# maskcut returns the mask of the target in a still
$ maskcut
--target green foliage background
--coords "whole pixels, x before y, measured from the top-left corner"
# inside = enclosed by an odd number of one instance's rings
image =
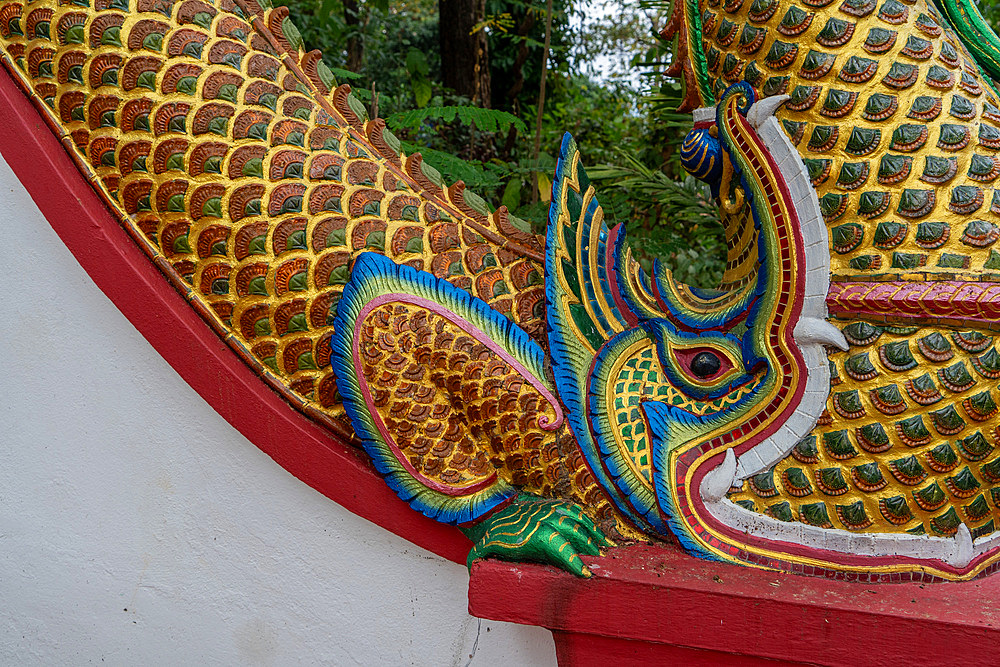
[[[478,28],[488,33],[493,109],[480,109],[441,85],[436,0],[368,0],[359,3],[349,22],[343,0],[288,0],[288,6],[308,49],[320,48],[339,81],[350,83],[359,97],[381,115],[409,152],[417,150],[449,180],[462,180],[494,206],[504,205],[542,231],[547,217],[547,194],[562,134],[568,131],[576,137],[609,223],[624,222],[633,245],[647,269],[656,256],[683,281],[706,288],[718,285],[724,268],[725,246],[715,207],[706,187],[683,174],[676,149],[691,126],[691,116],[674,113],[681,96],[680,84],[661,75],[672,58],[670,46],[657,36],[669,13],[668,0],[610,1],[553,0],[552,36],[538,159],[532,156],[546,18],[545,0],[486,0],[486,18]],[[355,72],[348,71],[347,42],[363,43],[363,57]]]

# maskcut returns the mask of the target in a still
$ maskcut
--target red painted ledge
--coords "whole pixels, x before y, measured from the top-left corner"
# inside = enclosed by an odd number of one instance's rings
[[[424,548],[455,562],[464,563],[471,544],[459,530],[421,516],[398,498],[375,471],[361,451],[340,441],[330,432],[304,416],[274,392],[238,358],[173,287],[122,228],[39,113],[9,74],[0,67],[0,152],[47,220],[94,282],[156,350],[222,417],[293,475],[352,512],[359,515]],[[17,220],[2,221],[7,228],[19,224]]]
[[[742,665],[809,664],[862,666],[909,665],[1000,665],[1000,576],[962,583],[870,585],[771,572],[695,559],[671,544],[614,549],[602,558],[585,558],[595,573],[590,580],[579,579],[548,566],[482,560],[473,566],[469,590],[469,613],[483,618],[546,627],[553,632],[560,665],[668,664],[689,665]]]
[[[902,584],[873,586],[770,573],[697,560],[670,546],[621,548],[591,562],[595,578],[583,581],[549,567],[486,561],[475,564],[470,582],[469,610],[479,617],[543,626],[553,631],[561,664],[607,664],[609,660],[666,661],[685,665],[798,663],[860,665],[892,664],[927,665],[954,663],[960,655],[962,664],[998,664],[1000,657],[997,605],[1000,598],[1000,577],[957,584]],[[393,494],[360,453],[296,411],[268,387],[213,332],[120,227],[29,100],[5,72],[0,75],[0,151],[54,229],[95,283],[176,371],[227,421],[294,475],[339,504],[414,543],[453,561],[464,562],[470,544],[458,530],[420,516]]]

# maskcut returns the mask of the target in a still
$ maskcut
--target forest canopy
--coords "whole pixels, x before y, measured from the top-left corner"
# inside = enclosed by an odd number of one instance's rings
[[[680,82],[663,75],[672,58],[672,45],[659,36],[671,9],[668,1],[576,0],[289,0],[288,7],[308,49],[319,48],[339,82],[349,83],[372,114],[384,118],[407,152],[418,151],[450,181],[462,180],[494,207],[505,206],[543,232],[556,156],[563,132],[573,133],[609,223],[624,222],[633,245],[647,269],[656,256],[683,282],[710,288],[720,283],[726,255],[721,226],[708,189],[687,175],[680,166],[677,148],[692,125],[690,115],[675,113],[682,94]]]

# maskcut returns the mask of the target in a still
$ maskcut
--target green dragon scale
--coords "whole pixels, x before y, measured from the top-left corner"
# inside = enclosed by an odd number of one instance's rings
[[[686,287],[658,268],[648,275],[634,259],[621,226],[609,227],[571,136],[562,141],[546,235],[443,178],[400,144],[333,76],[317,51],[306,52],[286,10],[247,0],[0,0],[0,57],[137,244],[237,355],[297,408],[342,440],[361,444],[394,492],[427,516],[462,527],[476,544],[470,556],[544,560],[586,576],[585,559],[612,545],[650,537],[677,541],[696,556],[760,567],[871,581],[966,579],[990,573],[1000,558],[1000,461],[996,388],[1000,361],[991,333],[1000,323],[999,197],[990,185],[1000,176],[1000,102],[989,77],[1000,72],[998,41],[969,2],[722,0],[677,2],[667,33],[679,41],[673,74],[683,74],[695,125],[682,147],[684,165],[713,188],[727,233],[727,271],[718,291]]]

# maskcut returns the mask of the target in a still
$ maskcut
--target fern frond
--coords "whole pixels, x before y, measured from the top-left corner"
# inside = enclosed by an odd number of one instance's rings
[[[587,170],[592,182],[605,182],[605,186],[622,190],[630,194],[637,208],[660,207],[661,219],[675,218],[690,221],[701,221],[713,223],[721,227],[717,209],[705,185],[690,177],[680,181],[673,180],[660,170],[648,168],[633,152],[618,151],[624,163],[617,165],[600,165]]]
[[[485,132],[505,132],[513,125],[519,132],[526,132],[526,126],[519,118],[507,112],[468,106],[432,106],[389,115],[385,120],[391,130],[410,129],[416,129],[429,120],[438,120],[448,123],[457,120],[466,125],[474,125],[479,130]]]
[[[503,179],[508,175],[507,171],[496,165],[488,164],[483,167],[447,153],[404,141],[400,143],[405,153],[419,152],[425,161],[439,171],[447,181],[454,181],[461,180],[470,188],[474,190],[481,190],[494,189],[503,185]]]
[[[338,80],[354,80],[362,78],[364,76],[352,71],[331,66],[329,68]]]

